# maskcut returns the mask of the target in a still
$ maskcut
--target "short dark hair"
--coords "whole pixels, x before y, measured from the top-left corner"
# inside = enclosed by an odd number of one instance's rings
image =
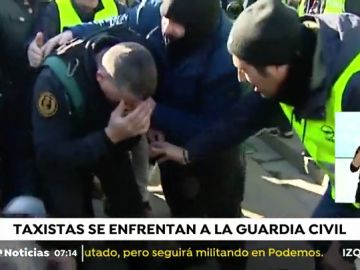
[[[154,59],[149,51],[145,47],[138,43],[132,42],[124,42],[113,46],[104,53],[102,60],[102,64],[106,71],[113,79],[118,88],[125,89],[141,99],[146,99],[154,94],[157,84],[157,68]]]
[[[267,66],[261,65],[253,65],[253,66],[257,72],[261,75],[265,77],[266,76],[268,75],[267,68],[266,70]]]

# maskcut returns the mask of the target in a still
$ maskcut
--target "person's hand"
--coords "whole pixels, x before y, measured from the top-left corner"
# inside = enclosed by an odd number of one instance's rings
[[[187,152],[185,149],[169,143],[165,141],[159,141],[151,143],[150,148],[150,155],[155,158],[158,157],[158,163],[161,163],[170,160],[174,161],[180,164],[185,165],[188,163]]]
[[[113,143],[117,143],[126,139],[140,135],[145,134],[148,130],[150,126],[150,121],[152,112],[154,108],[151,103],[147,101],[143,101],[136,109],[125,116],[125,103],[122,101],[115,109],[112,113],[107,127],[105,128],[105,132],[108,137]]]
[[[352,163],[355,167],[359,168],[360,166],[360,152],[358,152],[353,159]]]
[[[163,132],[155,129],[149,129],[148,134],[147,132],[147,137],[150,142],[150,143],[157,142],[165,141],[165,136]]]
[[[43,47],[43,52],[44,58],[50,54],[57,46],[60,46],[65,44],[71,40],[73,39],[73,33],[69,30],[67,30],[48,40]]]
[[[40,66],[44,58],[43,49],[42,49],[44,45],[44,37],[43,33],[39,32],[38,32],[35,37],[33,41],[30,44],[28,48],[27,53],[29,64],[32,67],[36,68]]]

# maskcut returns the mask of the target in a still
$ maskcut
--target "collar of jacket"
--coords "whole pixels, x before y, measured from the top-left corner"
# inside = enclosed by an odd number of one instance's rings
[[[325,35],[322,27],[326,27],[317,18],[310,16],[306,16],[301,19],[307,27],[312,28],[317,32],[317,36],[314,54],[312,64],[312,71],[309,86],[309,98],[301,108],[296,108],[296,117],[303,119],[311,119],[320,120],[325,118],[326,108],[326,103],[331,92],[333,80],[333,73],[331,70],[331,63],[334,59],[334,57],[329,57],[330,52],[328,52],[326,44],[328,37],[326,33]]]
[[[311,119],[324,119],[325,115],[326,104],[332,90],[334,84],[339,76],[352,60],[359,52],[360,34],[360,18],[353,14],[346,13],[341,15],[327,14],[316,15],[303,17],[301,21],[309,20],[318,24],[319,29],[318,33],[315,53],[313,58],[312,73],[309,89],[310,97],[302,108],[296,108],[298,112],[297,116],[300,118]]]

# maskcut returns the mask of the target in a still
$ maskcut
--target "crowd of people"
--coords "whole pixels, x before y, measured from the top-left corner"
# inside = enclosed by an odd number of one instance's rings
[[[323,125],[334,130],[335,112],[359,110],[360,88],[359,76],[360,58],[360,4],[357,0],[337,1],[304,0],[298,1],[263,0],[251,1],[188,0],[147,0],[122,3],[114,0],[3,0],[0,16],[0,35],[2,47],[0,51],[1,130],[0,135],[1,164],[0,175],[1,203],[5,217],[17,215],[66,218],[94,217],[92,202],[95,190],[104,195],[104,209],[109,217],[148,217],[151,210],[147,188],[149,165],[159,163],[161,183],[172,217],[237,218],[242,216],[241,208],[244,192],[246,165],[242,142],[262,129],[286,120],[284,135],[294,129],[309,154],[330,177],[329,187],[314,213],[314,217],[360,217],[359,204],[336,204],[334,200],[334,138],[323,134]],[[245,242],[180,242],[183,247],[204,248],[208,246],[235,249],[244,248]],[[246,269],[246,258],[218,258],[222,270]],[[181,269],[202,263],[202,261],[181,259],[167,265],[167,269]],[[46,248],[78,249],[80,243],[60,242],[40,243]],[[150,261],[135,259],[128,262],[130,269],[154,269]],[[107,243],[117,248],[146,249],[147,242],[119,243]],[[325,254],[332,243],[317,242],[312,245]],[[72,261],[69,269],[87,269],[83,263]],[[315,269],[327,269],[321,258],[315,258]]]

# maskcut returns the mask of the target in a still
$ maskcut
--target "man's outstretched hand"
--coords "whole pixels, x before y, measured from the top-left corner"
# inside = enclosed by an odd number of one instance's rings
[[[165,141],[156,141],[150,144],[150,155],[154,158],[158,158],[157,162],[161,163],[165,161],[170,160],[178,163],[184,165],[188,164],[187,151],[184,149],[175,145],[169,143]]]
[[[44,38],[44,34],[40,32],[36,35],[34,39],[30,44],[28,48],[27,54],[30,67],[37,68],[42,64],[44,60],[55,48],[68,42],[73,39],[73,35],[71,31],[68,30],[50,39],[45,43]]]

